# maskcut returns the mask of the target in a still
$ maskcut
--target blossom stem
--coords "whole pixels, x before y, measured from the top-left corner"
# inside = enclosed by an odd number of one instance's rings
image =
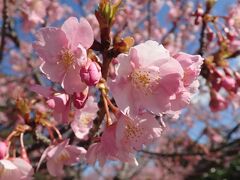
[[[14,131],[10,133],[6,139],[6,142],[10,142],[12,138],[16,135],[16,131]]]
[[[51,127],[55,130],[55,131],[57,134],[59,139],[61,140],[62,138],[62,136],[59,130],[54,126]]]
[[[51,129],[49,128],[51,127],[47,127],[49,134],[50,137],[52,141],[55,141],[55,138]]]
[[[107,101],[105,89],[101,88],[101,92],[104,104],[104,106],[106,114],[107,126],[110,126],[112,123],[110,116],[108,104],[108,101]]]
[[[107,95],[105,93],[104,97],[105,95],[105,99],[106,99],[109,106],[114,114],[116,114],[119,110],[111,101]]]
[[[21,148],[25,149],[24,144],[23,135],[25,134],[21,133],[20,136],[20,142]]]

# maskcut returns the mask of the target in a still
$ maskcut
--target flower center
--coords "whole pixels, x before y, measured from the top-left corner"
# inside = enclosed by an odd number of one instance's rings
[[[57,158],[57,162],[62,162],[66,161],[70,159],[70,157],[69,153],[65,150],[63,150]]]
[[[128,140],[132,140],[136,142],[139,140],[137,139],[140,139],[143,133],[144,129],[140,127],[135,124],[134,124],[128,120],[127,121],[126,119],[127,123],[125,131],[125,135]]]
[[[90,122],[92,121],[92,115],[87,113],[85,115],[85,113],[81,115],[81,121],[83,126],[88,127]]]
[[[152,94],[154,85],[156,85],[158,84],[159,76],[152,73],[149,70],[137,69],[133,71],[130,76],[132,81],[133,85],[144,93],[145,95]]]
[[[64,65],[65,69],[67,69],[74,64],[75,59],[74,55],[71,51],[67,50],[65,50],[61,52],[60,59],[59,63],[62,63]]]

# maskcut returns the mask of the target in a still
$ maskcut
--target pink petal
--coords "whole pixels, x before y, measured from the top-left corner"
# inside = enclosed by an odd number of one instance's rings
[[[51,150],[52,146],[49,146],[47,149],[46,148],[42,154],[37,166],[37,172],[40,167],[42,163],[46,158],[47,157],[47,153]]]
[[[93,164],[95,163],[97,159],[98,151],[100,143],[94,143],[92,144],[91,144],[88,150],[86,156],[88,165],[89,164]]]
[[[62,176],[64,173],[63,168],[63,164],[58,162],[57,164],[54,160],[50,160],[48,161],[47,162],[47,167],[48,171],[51,175],[56,177],[57,176]]]
[[[85,137],[88,133],[90,129],[90,127],[87,127],[81,124],[82,123],[77,121],[79,120],[75,120],[71,123],[71,127],[76,137],[80,139],[84,139]]]
[[[58,57],[62,49],[67,48],[67,39],[65,34],[62,30],[58,28],[54,28],[50,27],[51,28],[43,28],[37,33],[38,41],[33,44],[33,47],[37,53],[42,59],[42,60],[47,62],[50,63],[55,63],[58,61]]]
[[[118,83],[110,82],[109,83],[110,88],[114,98],[117,103],[117,104],[120,109],[124,111],[126,109],[130,107],[134,107],[133,104],[135,102],[137,102],[134,96],[132,96],[132,93],[131,93],[133,89],[132,85],[123,78],[122,77],[119,81],[118,79]],[[137,109],[137,107],[134,108]]]
[[[55,111],[61,113],[59,112],[63,112],[66,108],[67,103],[69,99],[69,96],[66,94],[59,94],[61,93],[57,94],[53,97],[53,99],[55,103],[54,109]]]
[[[122,75],[120,76],[128,76],[132,71],[132,69],[130,65],[130,60],[128,55],[125,54],[121,54],[116,57],[118,58],[116,58],[119,63],[119,65],[121,66],[117,67],[117,75],[120,74]]]
[[[11,161],[17,166],[21,173],[23,177],[29,177],[33,176],[34,172],[33,167],[27,162],[21,158],[13,158]]]
[[[170,56],[168,50],[163,47],[163,46],[159,44],[155,41],[150,40],[143,43],[142,43],[134,47],[137,51],[137,52],[139,59],[139,65],[140,63],[142,67],[146,67],[151,65],[157,62],[158,64],[159,65],[160,65],[166,61],[166,60],[170,58]]]
[[[75,68],[70,68],[67,72],[64,78],[62,85],[66,92],[70,94],[73,94],[75,92],[81,92],[87,87],[86,84],[84,84],[81,80],[80,73],[79,75],[80,70],[78,66],[74,69]]]
[[[65,140],[50,150],[48,151],[47,155],[50,159],[51,158],[54,156],[58,155],[60,152],[61,154],[61,152],[66,146],[69,142],[69,139],[67,139]]]
[[[47,76],[47,78],[55,82],[61,83],[63,79],[65,73],[65,69],[63,65],[61,64],[54,64],[45,62],[40,66],[40,70]]]
[[[77,21],[79,20],[75,17],[69,17],[64,23],[61,28],[65,33],[69,42],[69,44],[71,47],[71,49],[75,49],[78,45],[79,44],[83,45],[87,50],[92,44],[94,40],[94,36],[93,31],[90,25],[86,19],[81,17],[80,22]]]
[[[35,92],[47,98],[49,98],[51,95],[52,97],[53,91],[51,88],[45,87],[38,85],[34,85],[30,87],[30,90]]]
[[[70,157],[70,159],[69,159],[63,163],[66,165],[71,165],[78,162],[79,160],[84,158],[87,151],[84,148],[70,145],[66,147],[66,151],[69,153]]]

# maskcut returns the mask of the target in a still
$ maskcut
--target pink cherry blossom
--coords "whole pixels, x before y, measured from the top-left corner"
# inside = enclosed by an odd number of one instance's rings
[[[100,166],[103,166],[107,160],[115,160],[117,159],[123,162],[128,162],[128,163],[137,165],[138,164],[136,160],[132,151],[123,151],[117,147],[116,140],[116,132],[117,124],[115,121],[115,123],[107,127],[104,131],[101,137],[100,142],[96,143],[93,143],[89,148],[86,155],[87,161],[89,164],[93,164],[98,160],[100,164]]]
[[[41,58],[43,62],[40,68],[43,73],[52,81],[60,83],[67,93],[72,94],[75,92],[82,92],[86,88],[86,84],[82,82],[79,74],[81,66],[87,62],[87,55],[86,50],[92,45],[93,41],[93,32],[91,27],[87,20],[83,18],[81,18],[79,23],[76,17],[69,17],[63,24],[61,28],[56,28],[50,27],[46,28],[42,28],[37,35],[38,40],[33,46],[35,50]]]
[[[44,17],[46,16],[47,12],[47,7],[49,6],[50,2],[49,0],[26,0],[22,3],[18,4],[20,7],[21,13],[22,11],[24,21],[23,22],[23,30],[27,32],[32,30],[34,26],[35,26],[41,23],[42,25],[44,22]]]
[[[43,153],[39,162],[38,167],[39,168],[43,160],[46,159],[47,161],[47,168],[49,172],[52,176],[62,176],[64,173],[63,169],[64,165],[71,165],[78,162],[85,157],[86,151],[84,148],[75,146],[73,145],[69,145],[69,139],[68,139],[56,145],[52,145],[47,148]]]
[[[120,109],[124,111],[129,107],[131,112],[139,113],[140,109],[146,109],[155,113],[160,113],[169,110],[171,106],[170,101],[170,97],[177,93],[180,87],[184,73],[183,69],[178,61],[171,57],[168,51],[161,45],[154,41],[145,41],[147,42],[138,45],[131,48],[129,55],[125,54],[121,54],[116,58],[119,62],[119,66],[117,68],[117,76],[115,80],[109,82],[112,93],[115,100]]]
[[[162,125],[160,125],[152,115],[146,114],[139,116],[134,119],[126,115],[121,112],[117,113],[117,121],[112,124],[105,129],[101,137],[100,142],[92,144],[89,149],[87,153],[87,159],[88,163],[95,163],[97,159],[102,167],[107,160],[113,160],[117,159],[132,164],[139,165],[134,157],[134,153],[142,148],[143,145],[147,145],[149,144],[158,137],[160,137],[163,129]]]
[[[96,112],[97,114],[98,108],[97,104],[94,100],[94,97],[90,96],[86,102],[85,106],[81,109],[77,111],[76,111],[73,122],[71,123],[71,127],[75,134],[77,138],[82,139],[87,139],[87,136],[90,129],[92,127],[93,121],[96,117]]]
[[[50,88],[46,88],[38,85],[35,85],[31,87],[31,90],[47,98],[47,100],[46,102],[50,109],[51,108],[53,111],[53,115],[55,119],[56,120],[60,122],[66,123],[69,121],[68,118],[69,113],[70,109],[70,102],[69,95],[62,93],[56,92]]]
[[[229,27],[233,28],[230,30],[234,30],[236,34],[237,32],[239,35],[240,31],[240,11],[239,9],[240,5],[238,4],[235,8],[235,6],[229,9],[229,16],[227,18],[228,27]]]
[[[4,159],[0,160],[0,180],[9,180],[7,179],[16,180],[31,180],[34,172],[32,166],[26,161],[21,158],[13,158],[9,159]]]
[[[118,148],[119,148],[127,149],[128,148],[136,150],[141,150],[141,149],[143,145],[147,145],[151,143],[157,138],[161,136],[163,129],[162,125],[160,125],[158,121],[152,116],[154,115],[146,114],[146,113],[140,116],[135,117],[134,119],[120,112],[118,115],[117,129],[116,132],[116,140]]]
[[[181,87],[178,92],[177,92],[175,97],[171,100],[171,110],[176,111],[177,111],[185,107],[186,107],[186,105],[190,103],[190,100],[193,94],[197,92],[199,84],[197,78],[199,75],[201,70],[201,66],[203,62],[203,58],[201,56],[197,55],[192,55],[181,52],[179,52],[173,56],[181,65],[184,71],[183,83],[182,83]]]
[[[211,99],[209,104],[211,109],[211,111],[215,112],[223,110],[227,108],[228,104],[227,100],[221,95],[217,92],[213,90],[212,89],[211,95]]]
[[[227,91],[231,91],[235,92],[237,91],[236,80],[232,77],[228,75],[224,76],[226,77],[222,77],[221,82],[222,87],[224,87]]]

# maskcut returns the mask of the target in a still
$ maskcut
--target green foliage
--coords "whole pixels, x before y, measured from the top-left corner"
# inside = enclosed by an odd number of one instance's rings
[[[238,156],[226,167],[217,167],[219,168],[212,167],[208,172],[204,173],[200,180],[239,180],[240,178],[240,156]]]

